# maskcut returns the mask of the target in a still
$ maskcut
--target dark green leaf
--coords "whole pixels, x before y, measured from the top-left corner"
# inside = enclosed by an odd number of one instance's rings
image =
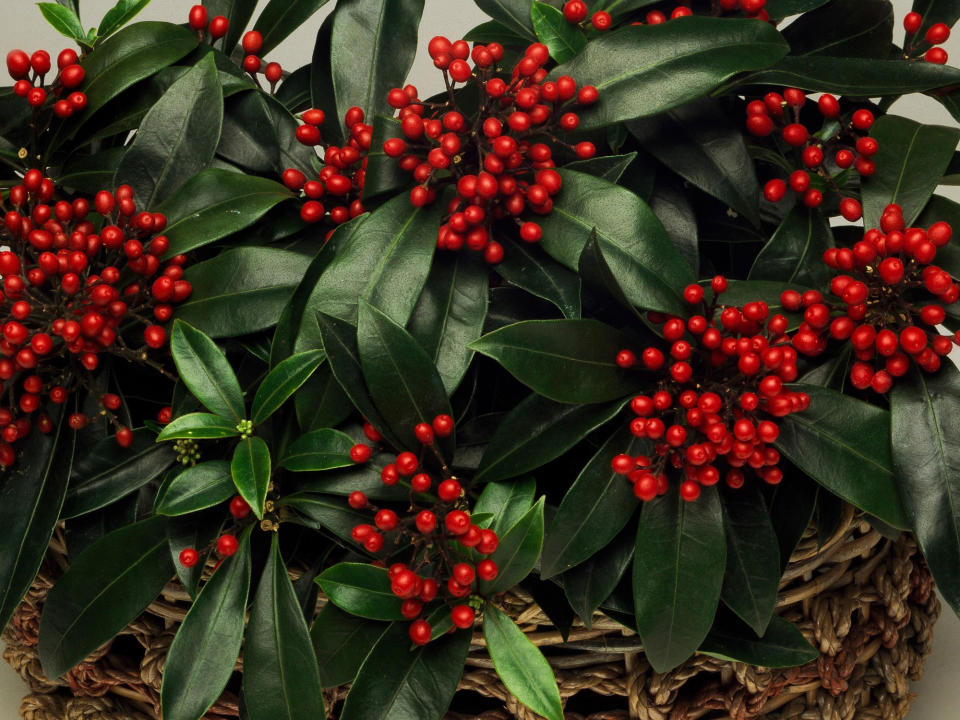
[[[262,518],[265,503],[271,477],[271,460],[269,448],[263,439],[255,436],[240,440],[235,449],[231,463],[231,475],[238,492],[250,506],[257,518]]]
[[[568,318],[579,318],[581,314],[580,279],[577,275],[546,255],[543,251],[526,244],[511,241],[505,244],[505,256],[503,261],[496,266],[497,273],[510,283],[552,303]]]
[[[536,36],[531,19],[531,5],[529,0],[474,0],[477,6],[512,34],[531,42],[535,40]]]
[[[355,443],[351,437],[340,431],[330,428],[321,428],[300,436],[288,448],[280,463],[285,469],[298,472],[311,472],[352,466],[354,464],[350,456],[350,450]]]
[[[411,650],[407,623],[395,623],[390,626],[367,656],[360,668],[343,708],[340,720],[440,720],[445,714],[457,688],[470,645],[471,632],[458,631]]]
[[[773,19],[779,20],[789,16],[805,13],[829,2],[831,0],[768,0],[765,6],[765,8]]]
[[[960,2],[956,0],[914,0],[912,9],[923,17],[923,24],[917,34],[917,38],[923,37],[929,27],[938,22],[942,22],[952,27],[960,16]]]
[[[539,559],[544,537],[544,507],[545,497],[541,497],[539,501],[524,514],[500,539],[498,547],[490,557],[497,565],[499,573],[492,581],[478,580],[478,590],[482,596],[489,597],[512,588],[529,575]]]
[[[291,356],[277,364],[261,383],[254,398],[251,410],[251,419],[255,426],[260,424],[276,411],[310,376],[325,359],[322,350],[309,350]]]
[[[261,12],[253,28],[263,35],[263,48],[260,54],[265,55],[271,51],[322,7],[327,4],[328,0],[270,0]]]
[[[536,488],[535,480],[531,477],[507,482],[493,482],[486,484],[474,506],[472,516],[487,514],[493,515],[491,522],[486,527],[493,530],[500,536],[507,532],[530,508],[533,504]]]
[[[83,192],[94,194],[105,187],[111,187],[116,167],[125,152],[125,148],[109,148],[93,155],[79,157],[66,163],[62,169],[62,173],[57,179],[58,184],[64,187]]]
[[[32,432],[20,447],[16,463],[8,469],[0,485],[0,525],[3,529],[5,549],[0,556],[0,625],[5,627],[24,594],[30,587],[39,569],[56,525],[66,492],[74,454],[76,433],[66,428],[64,420],[68,412],[61,412],[59,418],[54,417],[54,427],[50,434]]]
[[[170,87],[144,118],[133,141],[119,164],[115,177],[116,184],[131,184],[138,208],[150,210],[167,198],[198,172],[206,168],[213,159],[220,136],[223,117],[223,98],[222,89],[212,54],[208,55]]]
[[[909,376],[896,381],[891,399],[893,457],[901,496],[913,529],[942,594],[956,612],[960,613],[960,574],[957,569],[960,564],[960,442],[960,431],[956,419],[960,404],[960,372],[952,362],[946,360],[938,375],[928,376],[915,369]]]
[[[325,119],[321,129],[323,137],[329,142],[339,145],[345,143],[344,136],[343,118],[338,114],[331,70],[331,46],[334,15],[330,13],[321,24],[316,36],[312,57],[311,68],[310,87],[312,106],[325,111]],[[372,146],[371,150],[379,149]]]
[[[594,128],[640,117],[658,114],[708,93],[726,79],[740,72],[764,68],[780,60],[789,50],[787,43],[771,25],[746,19],[728,19],[701,17],[691,17],[656,25],[629,26],[605,34],[589,43],[580,54],[551,73],[552,79],[566,74],[575,77],[579,85],[594,85],[599,91],[599,101],[580,112],[580,128]]]
[[[400,612],[401,601],[392,593],[390,580],[385,569],[362,563],[339,563],[321,573],[316,581],[332,603],[345,611],[357,616],[373,620],[395,621],[404,619]]]
[[[351,531],[358,524],[368,522],[369,516],[351,509],[347,504],[345,498],[314,493],[300,493],[283,498],[283,504],[297,510],[304,517],[291,520],[317,530],[326,530],[345,544],[349,544],[356,548],[361,547],[352,539]]]
[[[173,478],[156,508],[156,512],[162,515],[175,516],[190,513],[216,505],[229,499],[236,493],[231,473],[230,464],[223,460],[210,460],[185,469]]]
[[[717,489],[713,487],[704,488],[699,498],[692,502],[684,501],[675,486],[665,495],[644,504],[638,529],[633,569],[633,593],[637,625],[647,658],[658,672],[665,672],[678,666],[695,652],[711,628],[720,596],[726,560],[723,520]]]
[[[783,482],[771,488],[768,505],[771,521],[777,533],[781,575],[786,568],[791,556],[810,525],[813,517],[819,492],[819,485],[789,465]]]
[[[622,474],[613,473],[610,460],[617,454],[624,453],[634,456],[642,454],[648,443],[635,437],[624,423],[605,443],[586,465],[565,495],[549,527],[541,561],[541,578],[547,578],[562,573],[584,562],[611,542],[627,524],[639,504],[632,485]]]
[[[832,492],[895,527],[902,529],[909,525],[897,491],[890,445],[890,415],[888,411],[844,395],[834,390],[808,385],[796,385],[793,389],[808,393],[811,399],[810,409],[788,416],[780,421],[781,432],[776,444],[778,449],[805,473]]]
[[[827,5],[801,16],[783,30],[783,36],[790,43],[792,56],[824,55],[842,57],[887,58],[892,41],[894,18],[893,7],[890,0],[835,0]]]
[[[292,113],[299,113],[311,107],[310,85],[311,71],[311,65],[307,64],[297,69],[284,79],[282,84],[276,91],[274,96],[279,101]]]
[[[888,115],[877,120],[870,133],[879,142],[880,148],[874,158],[877,168],[875,174],[863,180],[862,187],[865,227],[877,227],[884,207],[890,203],[898,203],[903,209],[905,222],[909,227],[921,212],[943,176],[960,139],[960,128],[920,124],[906,118]]]
[[[113,437],[106,438],[90,449],[74,464],[70,485],[61,514],[61,519],[68,519],[104,507],[159,477],[175,461],[175,455],[169,446],[155,444],[156,436],[147,428],[140,428],[133,432],[133,444],[127,448],[121,448]]]
[[[103,16],[97,31],[98,39],[105,38],[125,25],[137,15],[152,0],[120,0]],[[78,23],[81,33],[83,27]]]
[[[603,303],[610,302],[616,308],[624,309],[637,320],[641,321],[641,315],[627,297],[617,278],[613,273],[597,238],[596,231],[593,231],[579,258],[578,263],[579,274],[583,285],[599,297]]]
[[[170,243],[168,255],[188,252],[233,234],[253,224],[279,203],[294,197],[286,188],[273,180],[217,169],[206,169],[190,179],[175,193],[161,204],[158,211],[166,215],[168,224],[164,232]]]
[[[714,627],[701,646],[700,652],[713,657],[723,660],[770,668],[786,668],[799,666],[816,660],[819,656],[818,650],[809,643],[797,627],[780,617],[774,615],[764,635],[759,640],[747,626],[736,627],[732,622],[722,627]]]
[[[759,489],[755,484],[748,483],[742,489],[722,493],[722,501],[727,548],[727,560],[721,599],[730,608],[760,636],[765,633],[774,611],[780,577],[780,561],[777,536]]]
[[[319,667],[322,684],[325,688],[335,687],[352,682],[368,654],[389,626],[383,623],[367,620],[344,612],[331,603],[327,603],[319,613],[311,629],[311,636]]]
[[[945,221],[954,228],[960,228],[960,204],[940,195],[933,195],[916,221],[916,226],[926,228],[937,222]],[[946,270],[954,277],[960,277],[960,243],[954,241],[937,249],[936,264]]]
[[[244,651],[243,691],[250,720],[313,720],[324,715],[324,705],[316,654],[313,650],[308,629],[279,548],[278,534],[272,533],[270,552],[255,595],[245,636]]]
[[[306,268],[304,256],[296,252],[264,247],[242,247],[224,252],[209,260],[188,267],[184,277],[192,283],[193,291],[189,299],[177,308],[177,318],[192,324],[212,337],[222,337],[246,334],[269,328],[276,324],[284,307],[302,278]]]
[[[378,113],[393,113],[386,100],[389,89],[403,85],[416,53],[418,28],[425,0],[395,0],[385,3],[380,0],[339,0],[332,24],[330,63],[338,120],[352,107],[362,108],[369,123]]]
[[[166,659],[161,690],[162,713],[165,720],[196,720],[205,714],[220,695],[230,678],[239,654],[244,631],[244,622],[251,577],[250,530],[241,535],[238,553],[224,561],[203,588],[184,619],[173,640]]]
[[[587,43],[587,39],[578,27],[568,22],[560,9],[537,0],[533,0],[530,9],[531,20],[533,29],[539,41],[547,46],[553,59],[560,64],[566,62],[580,52]]]
[[[68,38],[81,41],[85,40],[86,34],[77,15],[73,10],[59,4],[50,2],[42,2],[37,4],[45,20],[60,34]]]
[[[565,595],[571,607],[587,628],[591,628],[593,613],[614,591],[630,564],[634,554],[635,532],[633,527],[628,525],[616,538],[591,557],[590,561],[581,564],[561,575]]]
[[[153,601],[174,573],[167,546],[166,518],[154,517],[114,531],[71,559],[70,568],[57,582],[44,603],[39,638],[39,650],[42,666],[47,677],[58,678],[118,633]]]
[[[206,567],[208,552],[206,548],[211,547],[216,536],[220,529],[223,515],[222,508],[213,508],[205,511],[169,518],[167,526],[168,553],[173,563],[179,580],[192,599],[196,598],[198,586]],[[187,547],[197,549],[200,556],[198,563],[191,568],[187,568],[179,562],[179,553]]]
[[[217,155],[249,172],[278,177],[286,168],[295,168],[310,176],[315,175],[311,161],[316,157],[313,149],[297,142],[295,133],[298,123],[288,110],[275,98],[258,90],[237,94],[229,99],[226,105],[222,131],[217,151]]]
[[[553,671],[542,653],[526,636],[508,616],[488,602],[484,609],[483,631],[488,651],[498,674],[509,692],[532,711],[551,720],[564,720],[560,696]]]
[[[203,0],[203,5],[208,8],[208,13],[210,18],[221,15],[227,18],[229,22],[228,31],[222,42],[223,51],[229,56],[246,30],[257,6],[257,0]]]
[[[403,447],[413,448],[419,446],[412,429],[420,422],[430,423],[438,414],[452,415],[452,410],[441,379],[430,358],[415,339],[385,314],[369,303],[360,302],[357,342],[365,380],[373,402],[395,435],[401,439]],[[452,437],[437,442],[443,449],[452,449]]]
[[[650,208],[661,222],[677,254],[697,273],[699,268],[699,244],[697,218],[690,200],[690,193],[685,184],[666,178],[658,184],[649,199]]]
[[[532,393],[514,408],[503,420],[485,450],[475,479],[489,482],[514,478],[554,460],[579,442],[591,432],[616,416],[623,406],[623,402],[608,404],[576,405],[556,403]]]
[[[592,319],[577,320],[540,320],[526,321],[507,326],[484,336],[471,344],[471,348],[496,360],[515,377],[541,395],[559,402],[574,403],[597,403],[622,397],[637,387],[628,375],[615,362],[618,351],[633,345],[628,337],[611,327]]]
[[[238,381],[224,354],[208,336],[186,322],[178,318],[174,323],[171,335],[171,351],[181,379],[195,397],[201,401],[211,412],[239,421],[245,417],[243,394]]]
[[[760,190],[752,161],[745,145],[742,129],[730,122],[717,104],[709,98],[700,98],[659,115],[632,121],[627,126],[648,152],[673,171],[685,179],[728,205],[756,226],[760,224],[759,206]]]
[[[400,121],[395,118],[378,114],[373,120],[373,134],[370,150],[367,155],[367,163],[362,197],[365,203],[368,199],[380,196],[393,195],[409,185],[412,181],[411,174],[401,169],[397,159],[387,156],[383,149],[384,142],[390,138],[403,137]]]
[[[215,439],[240,435],[235,421],[218,415],[198,412],[180,416],[165,426],[157,437],[157,442],[184,438],[193,439]]]
[[[337,425],[349,416],[353,409],[352,403],[333,375],[329,363],[321,366],[300,389],[294,399],[297,422],[301,431],[307,432]]]
[[[487,268],[476,258],[463,253],[450,253],[435,259],[421,295],[410,319],[410,333],[427,352],[438,371],[448,395],[455,391],[467,370],[475,353],[466,346],[481,336],[486,315],[489,283]]]
[[[444,203],[439,201],[425,208],[414,208],[406,195],[400,195],[381,206],[356,227],[349,241],[331,262],[314,289],[314,295],[318,300],[311,308],[352,323],[356,321],[358,300],[362,297],[402,326],[408,322],[429,273],[436,243],[436,234]]]
[[[816,209],[810,209],[798,204],[790,212],[767,243],[756,257],[749,273],[749,279],[800,283],[813,288],[826,287],[832,274],[823,261],[823,252],[835,244],[828,220]]]
[[[618,182],[628,168],[637,159],[637,152],[632,152],[627,154],[599,156],[590,159],[573,161],[564,165],[565,169],[593,175],[614,183]]]
[[[593,231],[611,269],[623,286],[628,299],[635,304],[644,308],[681,314],[686,311],[679,295],[680,289],[694,280],[694,274],[688,264],[676,253],[662,225],[646,203],[627,189],[591,175],[560,169],[564,187],[556,197],[553,211],[539,220],[543,230],[542,246],[552,256],[570,269],[577,269],[580,256]]]

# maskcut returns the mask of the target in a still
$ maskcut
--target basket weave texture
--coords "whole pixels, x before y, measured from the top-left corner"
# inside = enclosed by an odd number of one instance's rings
[[[546,653],[555,671],[570,720],[902,720],[910,708],[909,682],[920,678],[941,608],[929,573],[912,537],[904,535],[894,542],[884,538],[848,506],[835,533],[821,546],[813,528],[803,538],[783,577],[777,603],[777,614],[796,624],[821,653],[819,659],[799,668],[773,670],[696,655],[675,670],[660,675],[650,668],[635,634],[599,613],[589,629],[576,623],[566,643],[540,608],[522,591],[505,594],[500,605]],[[159,720],[159,690],[164,661],[175,630],[189,607],[189,595],[176,583],[169,584],[158,599],[120,635],[61,678],[52,681],[43,676],[35,647],[44,597],[68,564],[62,532],[57,533],[35,583],[3,633],[4,659],[21,675],[32,691],[21,703],[20,714],[26,720]],[[476,633],[449,720],[533,720],[538,717],[519,704],[501,684],[486,653],[482,633]],[[238,718],[238,697],[227,690],[206,716],[211,720]],[[329,717],[336,719],[346,688],[327,691]]]

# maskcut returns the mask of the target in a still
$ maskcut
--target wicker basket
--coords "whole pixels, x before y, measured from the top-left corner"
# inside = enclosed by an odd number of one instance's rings
[[[533,642],[542,648],[563,647],[563,653],[547,653],[555,669],[568,718],[666,720],[720,719],[747,720],[899,720],[907,715],[910,702],[909,681],[920,678],[940,608],[929,573],[911,536],[887,541],[848,507],[835,534],[820,547],[814,530],[808,531],[784,575],[777,604],[779,614],[797,625],[821,651],[820,659],[805,666],[786,670],[769,670],[698,655],[670,673],[657,674],[648,666],[635,635],[599,614],[590,629],[575,625],[566,644],[538,606],[520,592],[503,597],[502,608],[518,621]],[[2,636],[7,645],[4,656],[33,691],[23,701],[19,712],[27,720],[157,720],[163,661],[175,630],[187,610],[189,597],[177,583],[170,583],[157,601],[123,633],[55,682],[43,677],[35,648],[42,604],[52,582],[67,566],[62,534],[57,533],[38,578]],[[537,718],[506,692],[493,670],[481,635],[477,632],[449,719],[501,720]],[[217,720],[238,717],[237,697],[227,691],[205,717]],[[346,689],[328,692],[329,717],[336,717]]]

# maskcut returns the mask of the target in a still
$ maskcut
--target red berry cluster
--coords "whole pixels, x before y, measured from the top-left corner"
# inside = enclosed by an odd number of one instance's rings
[[[766,0],[718,0],[713,3],[712,14],[741,13],[750,18],[769,20],[769,15],[765,9]],[[647,11],[644,16],[644,21],[635,20],[630,24],[635,25],[647,24],[652,25],[662,24],[670,20],[695,15],[687,2],[674,6],[668,13],[658,9]],[[589,13],[587,3],[580,0],[568,0],[563,7],[563,15],[570,24],[583,25]],[[612,18],[607,11],[597,11],[590,17],[590,23],[597,31],[603,31],[612,27]]]
[[[854,111],[848,121],[842,121],[839,101],[832,94],[823,94],[816,103],[824,121],[824,129],[836,127],[826,138],[816,134],[800,122],[800,114],[807,102],[806,94],[796,88],[786,88],[783,94],[772,92],[759,99],[748,102],[746,127],[754,136],[767,137],[777,129],[783,142],[788,148],[795,150],[803,167],[793,172],[787,181],[777,178],[766,182],[763,195],[770,202],[777,203],[784,199],[789,188],[797,193],[806,207],[819,207],[823,201],[823,191],[812,185],[811,173],[819,178],[821,186],[840,194],[841,181],[836,177],[853,166],[861,176],[871,176],[875,171],[875,164],[872,158],[879,148],[878,141],[866,135],[874,123],[874,114],[867,109]],[[840,214],[849,221],[859,220],[863,212],[859,201],[851,197],[841,197]],[[831,174],[831,166],[828,157],[837,170],[837,176]]]
[[[53,114],[60,118],[67,118],[86,107],[87,101],[86,95],[78,89],[85,77],[85,71],[79,64],[77,53],[71,49],[65,49],[58,54],[57,63],[58,72],[52,84],[48,86],[44,82],[51,69],[51,57],[45,50],[38,50],[29,56],[23,50],[13,50],[8,53],[6,61],[9,74],[14,81],[13,90],[14,94],[25,99],[29,105],[39,112],[51,97],[56,98],[51,107]]]
[[[663,337],[670,342],[669,358],[657,347],[647,347],[638,358],[631,350],[622,350],[615,360],[622,369],[636,367],[663,375],[654,394],[636,396],[630,405],[637,416],[629,425],[634,436],[653,440],[655,453],[653,457],[619,454],[612,459],[612,469],[630,479],[637,497],[647,502],[667,491],[670,470],[681,474],[680,495],[689,502],[698,498],[702,487],[718,484],[725,465],[724,480],[732,488],[740,488],[746,479],[742,468],[749,467],[769,485],[781,482],[780,453],[770,445],[780,435],[776,420],[809,407],[809,396],[788,390],[783,384],[797,379],[796,354],[786,333],[788,322],[784,315],[770,315],[767,304],[758,300],[739,307],[720,305],[720,296],[728,287],[723,275],[712,279],[713,300],[708,304],[702,287],[693,283],[684,290],[685,301],[703,311],[686,320],[651,313],[651,321],[663,324]]]
[[[450,618],[454,626],[461,628],[473,627],[475,611],[467,601],[476,580],[492,580],[499,574],[496,562],[484,557],[494,552],[499,542],[497,534],[472,523],[461,483],[451,475],[442,461],[444,479],[437,483],[423,467],[416,453],[403,451],[380,471],[382,482],[390,487],[400,483],[410,488],[410,507],[406,516],[401,518],[395,510],[374,506],[363,492],[355,491],[347,497],[351,508],[373,512],[373,524],[359,524],[352,529],[352,538],[372,554],[392,557],[403,551],[408,562],[395,562],[388,568],[392,591],[401,602],[401,614],[412,622],[409,629],[410,639],[420,646],[431,640],[432,628],[424,616],[430,616],[444,604],[450,606]],[[430,423],[420,423],[414,428],[417,439],[440,458],[434,444],[436,438],[448,436],[453,430],[453,419],[446,415],[439,415]],[[358,463],[370,461],[373,449],[368,444],[356,444],[351,451],[351,458]],[[364,431],[373,442],[380,442],[380,434],[367,423]],[[435,498],[428,507],[421,501],[426,495]]]
[[[948,272],[933,264],[938,249],[950,243],[953,231],[949,224],[940,221],[927,228],[906,228],[901,207],[889,204],[882,215],[881,228],[868,230],[863,239],[850,248],[831,248],[824,253],[824,261],[831,268],[842,271],[831,280],[831,293],[842,300],[843,306],[830,305],[817,291],[783,293],[781,303],[789,311],[804,310],[804,321],[793,337],[793,346],[804,355],[819,355],[826,347],[828,338],[850,342],[857,357],[850,370],[851,383],[858,389],[872,388],[876,393],[887,393],[895,379],[907,373],[912,362],[927,372],[935,372],[960,337],[952,338],[938,334],[936,327],[946,318],[944,307],[960,299],[960,288]]]
[[[225,36],[229,29],[229,19],[222,15],[218,15],[209,20],[207,8],[202,5],[194,5],[190,10],[188,16],[188,25],[195,31],[202,40],[206,38],[208,32],[211,44]]]
[[[148,350],[163,347],[167,334],[160,324],[170,320],[174,305],[190,296],[191,284],[183,278],[184,255],[174,256],[162,267],[170,243],[161,233],[167,222],[163,215],[136,211],[130,186],[122,186],[114,193],[103,191],[97,194],[92,208],[111,224],[100,227],[89,218],[91,204],[83,198],[54,202],[55,184],[36,169],[25,172],[22,184],[11,188],[6,198],[0,197],[0,208],[5,211],[0,241],[10,249],[0,252],[2,335],[0,342],[0,390],[8,390],[9,405],[0,409],[0,466],[10,466],[15,460],[13,445],[34,427],[45,433],[51,426],[51,419],[42,409],[44,402],[63,405],[74,390],[85,389],[100,401],[101,412],[116,428],[116,441],[125,448],[132,442],[132,433],[113,414],[122,406],[120,396],[110,393],[103,394],[89,381],[104,352],[163,370],[148,357]],[[74,429],[84,428],[89,418],[77,412],[67,420]],[[146,326],[139,338],[133,330],[139,325]]]
[[[215,548],[222,558],[230,557],[238,551],[239,544],[235,534],[231,532],[220,534],[215,543]],[[250,515],[251,509],[247,502],[240,496],[236,495],[229,501],[228,510],[235,521],[239,521]],[[182,549],[178,558],[181,565],[186,568],[191,568],[197,565],[200,559],[200,554],[193,546]]]
[[[372,138],[372,126],[364,122],[364,113],[361,108],[352,107],[345,113],[344,122],[348,132],[349,141],[341,147],[330,144],[324,145],[320,127],[325,122],[325,112],[319,109],[309,109],[302,114],[303,123],[296,130],[297,141],[309,147],[321,146],[323,150],[323,165],[317,179],[309,180],[299,169],[287,168],[282,175],[283,182],[291,191],[301,192],[306,200],[301,208],[301,218],[308,223],[318,222],[328,217],[334,224],[339,225],[365,212],[361,199],[364,186],[367,158]]]
[[[589,12],[587,3],[580,0],[568,0],[564,5],[562,9],[563,15],[567,22],[576,25],[585,24]],[[593,13],[588,22],[598,31],[604,31],[610,28],[612,24],[612,19],[609,13],[601,10]]]
[[[948,60],[948,53],[940,46],[950,38],[950,27],[944,23],[936,23],[929,28],[922,38],[916,36],[923,24],[923,16],[916,12],[910,12],[905,16],[903,24],[908,36],[905,49],[905,57],[909,58],[916,57],[930,63],[944,65]]]
[[[260,57],[263,46],[263,37],[259,31],[252,30],[245,33],[241,41],[242,48],[246,54],[242,62],[242,68],[255,79],[258,73],[262,73],[269,84],[272,94],[284,74],[281,65],[276,62],[263,63]]]
[[[493,220],[514,217],[521,238],[528,243],[539,242],[543,231],[538,223],[518,219],[528,210],[538,215],[549,214],[553,205],[552,197],[561,190],[561,177],[556,171],[550,142],[568,147],[580,158],[591,158],[597,150],[589,141],[570,146],[556,137],[555,133],[576,131],[580,120],[574,108],[597,102],[599,92],[592,86],[577,87],[576,81],[567,75],[548,82],[544,65],[549,59],[549,49],[539,42],[529,46],[513,70],[509,82],[495,74],[505,51],[499,43],[475,44],[472,50],[466,41],[437,36],[430,40],[428,49],[436,67],[441,70],[449,93],[445,103],[419,101],[416,87],[392,88],[387,99],[399,112],[403,137],[386,140],[383,152],[398,159],[401,168],[411,173],[418,185],[411,190],[410,201],[416,207],[432,202],[443,185],[455,184],[456,194],[449,203],[449,214],[439,230],[437,244],[440,249],[459,250],[464,247],[482,253],[489,264],[501,262],[504,248],[490,236]],[[460,110],[454,90],[457,83],[471,83],[478,89],[479,109],[471,115]]]

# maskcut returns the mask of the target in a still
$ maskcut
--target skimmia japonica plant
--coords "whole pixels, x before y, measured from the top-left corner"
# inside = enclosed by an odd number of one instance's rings
[[[960,121],[960,76],[942,47],[960,13],[957,2],[923,0],[898,17],[890,0],[475,0],[489,21],[442,35],[420,32],[425,0],[270,0],[258,15],[247,0],[211,0],[165,22],[134,19],[149,0],[122,0],[92,29],[75,0],[39,4],[42,14],[70,43],[62,52],[7,48],[9,82],[0,95],[1,242],[0,333],[0,625],[12,618],[61,522],[71,562],[45,603],[37,641],[45,674],[65,675],[134,619],[172,582],[194,600],[169,649],[157,711],[167,720],[199,720],[225,691],[239,697],[245,718],[441,718],[450,709],[480,712],[455,694],[471,644],[483,645],[508,692],[537,715],[560,720],[564,711],[551,664],[508,615],[505,594],[518,587],[533,597],[562,632],[600,612],[638,634],[651,667],[667,672],[700,651],[771,668],[812,661],[819,652],[774,609],[783,568],[811,520],[827,538],[849,504],[886,536],[914,533],[945,599],[960,612],[960,463],[960,373],[949,356],[960,338],[960,256],[953,235],[960,209],[939,187],[958,184],[960,130],[890,112],[899,97],[924,92]],[[316,27],[315,52],[297,69],[271,59],[278,44],[303,23]],[[433,65],[430,80],[408,78],[418,44]],[[350,685],[345,701],[324,707],[325,690]]]

